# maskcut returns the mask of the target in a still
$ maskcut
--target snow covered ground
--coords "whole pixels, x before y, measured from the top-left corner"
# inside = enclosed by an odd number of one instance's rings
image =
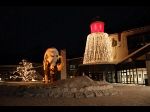
[[[31,94],[25,95],[26,96],[21,96],[14,94],[10,94],[6,95],[2,94],[2,93],[4,89],[4,85],[3,88],[3,89],[0,90],[0,93],[3,95],[0,95],[0,106],[150,106],[150,86],[143,86],[131,84],[119,84],[113,83],[113,89],[119,91],[119,94],[111,95],[102,95],[98,97],[83,97],[79,98],[71,97],[65,98],[67,97],[51,97],[43,95],[35,96]],[[13,92],[18,88],[14,88],[12,89],[10,88],[9,90]],[[59,84],[63,83],[62,81],[61,83],[57,83]],[[2,86],[3,85],[0,85],[1,88]],[[7,92],[6,90],[5,93]],[[65,82],[64,84],[66,84]],[[64,86],[63,84],[62,86]],[[37,90],[36,92],[38,92]]]

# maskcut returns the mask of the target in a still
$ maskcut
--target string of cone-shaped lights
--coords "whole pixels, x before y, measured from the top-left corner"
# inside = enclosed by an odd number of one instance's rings
[[[89,64],[104,63],[108,63],[112,61],[112,42],[111,37],[110,39],[107,33],[104,33],[104,22],[100,21],[94,21],[96,22],[92,22],[90,26],[91,32],[92,33],[88,35],[87,38],[85,49],[84,55],[83,64]]]

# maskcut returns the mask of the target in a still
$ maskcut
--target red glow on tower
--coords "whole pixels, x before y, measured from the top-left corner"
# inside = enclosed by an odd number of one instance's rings
[[[100,32],[104,32],[104,22],[100,21],[94,21],[96,22],[92,22],[90,26],[91,30],[91,33]]]

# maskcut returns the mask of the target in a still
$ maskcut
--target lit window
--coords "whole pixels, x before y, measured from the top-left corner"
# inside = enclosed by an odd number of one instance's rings
[[[144,73],[144,78],[147,79],[148,78],[146,73],[145,75]]]
[[[70,65],[70,69],[75,69],[75,65]]]

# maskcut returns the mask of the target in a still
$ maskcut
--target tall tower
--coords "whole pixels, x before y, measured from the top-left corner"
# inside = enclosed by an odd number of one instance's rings
[[[111,63],[112,59],[112,43],[111,38],[109,38],[108,34],[104,32],[104,22],[100,21],[95,21],[90,24],[91,33],[87,36],[87,39],[85,49],[84,55],[83,64],[100,64],[100,63],[104,64],[107,63],[105,64]]]

